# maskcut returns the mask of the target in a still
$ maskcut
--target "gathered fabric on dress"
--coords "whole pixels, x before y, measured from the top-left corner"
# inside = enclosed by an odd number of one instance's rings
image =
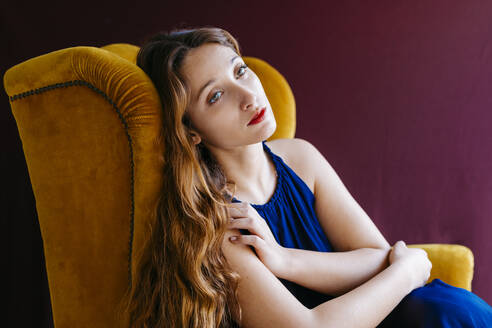
[[[250,204],[267,223],[279,245],[288,248],[294,248],[322,252],[334,252],[333,248],[319,222],[314,209],[315,196],[303,180],[277,155],[262,141],[264,150],[272,160],[276,168],[277,180],[274,192],[270,199],[264,204]],[[432,282],[414,290],[406,296],[378,327],[492,327],[492,308],[484,301],[476,295],[464,289],[451,286],[435,278]],[[305,306],[311,309],[318,305],[334,298],[334,296],[324,294],[307,288],[290,281],[279,278],[283,285]],[[242,234],[249,234],[248,230],[240,229]],[[233,197],[231,201],[236,203],[241,201]]]

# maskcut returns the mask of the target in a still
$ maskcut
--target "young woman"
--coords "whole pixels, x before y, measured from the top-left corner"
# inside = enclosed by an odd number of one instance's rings
[[[492,309],[487,303],[468,291],[450,286],[437,279],[426,285],[431,266],[424,250],[408,248],[402,240],[391,247],[364,211],[351,196],[331,166],[314,146],[302,139],[281,139],[265,142],[277,128],[271,106],[258,77],[243,61],[237,41],[227,31],[217,28],[205,27],[157,34],[141,48],[136,62],[155,84],[162,103],[164,132],[162,143],[165,179],[155,213],[155,223],[144,252],[138,264],[138,274],[128,295],[128,310],[134,327],[373,327],[492,327]]]

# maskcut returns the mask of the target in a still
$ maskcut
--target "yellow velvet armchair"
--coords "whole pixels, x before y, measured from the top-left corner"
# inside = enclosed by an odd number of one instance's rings
[[[128,327],[128,318],[117,314],[117,306],[134,274],[134,260],[140,251],[149,226],[149,214],[157,197],[163,177],[158,158],[160,152],[155,142],[162,132],[159,98],[151,81],[135,64],[138,47],[127,44],[114,44],[103,47],[76,47],[59,50],[28,60],[9,69],[4,76],[4,84],[21,139],[34,194],[43,241],[55,328],[74,327]],[[275,113],[278,128],[270,139],[294,137],[296,119],[294,97],[288,83],[278,71],[260,58],[244,57],[246,62],[259,76]],[[426,244],[409,246],[425,248],[433,264],[430,280],[437,277],[452,285],[470,290],[473,273],[473,254],[468,248],[458,245]]]

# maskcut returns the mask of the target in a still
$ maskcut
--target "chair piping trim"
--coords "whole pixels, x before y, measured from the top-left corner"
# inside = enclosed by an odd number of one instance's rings
[[[130,187],[130,197],[131,201],[130,216],[130,233],[128,247],[129,247],[128,262],[128,282],[130,287],[132,284],[132,273],[131,269],[134,233],[134,167],[133,154],[132,139],[128,131],[129,131],[128,125],[116,104],[107,94],[90,83],[82,80],[75,80],[57,83],[23,92],[9,97],[11,102],[34,95],[55,89],[74,86],[84,86],[94,91],[104,98],[116,111],[120,119],[124,126],[125,131],[128,140],[130,152],[131,180]]]

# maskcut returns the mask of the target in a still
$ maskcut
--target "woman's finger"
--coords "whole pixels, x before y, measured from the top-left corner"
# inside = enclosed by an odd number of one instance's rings
[[[246,229],[250,231],[250,233],[252,233],[258,235],[262,238],[264,238],[264,234],[258,222],[253,218],[249,217],[244,217],[246,218],[234,218],[231,220],[229,228],[234,229]]]
[[[229,238],[231,242],[236,243],[240,243],[253,246],[257,249],[262,249],[265,245],[265,241],[259,237],[255,235],[240,235],[238,236],[232,236]]]
[[[247,216],[248,210],[248,203],[232,203],[230,205],[232,206],[227,208],[229,216],[232,217],[243,217]]]

